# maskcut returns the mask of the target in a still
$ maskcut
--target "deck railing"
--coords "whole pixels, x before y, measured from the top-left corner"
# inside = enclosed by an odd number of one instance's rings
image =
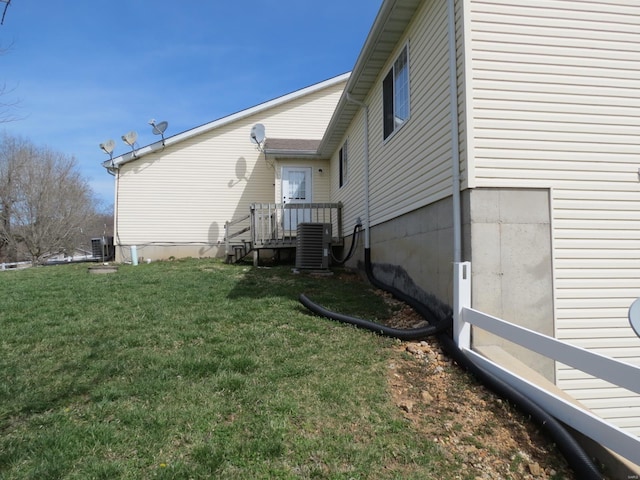
[[[573,367],[593,376],[624,388],[636,395],[640,395],[640,367],[626,363],[601,355],[507,322],[470,308],[471,302],[471,264],[467,262],[455,264],[454,285],[454,334],[457,345],[467,356],[508,384],[533,400],[555,417],[599,443],[636,464],[640,466],[640,438],[612,424],[549,390],[526,379],[504,367],[475,352],[471,345],[471,324],[554,360]]]
[[[327,223],[332,224],[332,236],[335,242],[341,242],[343,237],[342,224],[342,203],[253,203],[251,207],[251,235],[254,248],[272,248],[295,246],[297,225],[304,222]]]
[[[242,217],[225,223],[225,255],[228,259],[229,255],[233,255],[233,245],[239,243],[244,244],[251,241],[251,215],[249,214]]]
[[[225,223],[225,255],[229,258],[230,256],[241,257],[253,250],[295,247],[298,223],[306,222],[323,223],[328,223],[332,225],[332,245],[341,245],[343,241],[342,216],[342,203],[255,203],[250,205],[250,214]]]

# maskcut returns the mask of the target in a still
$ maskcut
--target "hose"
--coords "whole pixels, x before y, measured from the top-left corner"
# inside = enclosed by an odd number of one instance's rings
[[[359,223],[355,225],[353,232],[350,248],[346,256],[341,260],[337,259],[334,255],[332,249],[330,249],[331,258],[334,263],[338,265],[342,265],[352,257],[354,253],[357,239],[357,235],[361,230],[362,225]]]
[[[447,322],[441,322],[435,325],[429,325],[421,328],[405,329],[394,328],[371,321],[346,315],[328,310],[321,306],[313,302],[304,294],[300,294],[299,301],[307,308],[318,315],[362,328],[387,336],[407,341],[423,339],[436,334],[441,331],[448,328]]]
[[[599,480],[603,478],[599,471],[584,450],[575,439],[558,420],[533,401],[514,388],[474,362],[457,346],[450,336],[444,333],[451,325],[451,316],[439,321],[435,313],[422,303],[391,286],[387,285],[375,278],[371,265],[370,249],[365,249],[365,268],[368,279],[375,287],[389,292],[412,307],[431,324],[427,327],[412,329],[398,329],[389,327],[370,321],[330,311],[314,303],[301,293],[299,301],[310,310],[318,315],[403,340],[415,340],[436,334],[443,349],[449,356],[491,390],[511,402],[540,424],[556,444],[578,479]]]

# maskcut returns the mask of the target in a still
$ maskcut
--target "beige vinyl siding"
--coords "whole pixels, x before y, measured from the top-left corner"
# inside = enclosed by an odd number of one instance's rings
[[[553,190],[554,259],[556,278],[556,336],[575,345],[640,366],[640,340],[634,334],[627,319],[629,305],[640,296],[640,213],[640,190],[636,173],[627,176],[626,182],[617,181],[613,190],[571,189],[557,189]],[[598,414],[640,436],[640,396],[562,365],[557,365],[557,384]]]
[[[640,101],[637,85],[640,54],[638,47],[640,4],[626,6],[619,2],[584,2],[553,0],[527,5],[511,1],[470,1],[470,44],[472,101],[475,181],[477,186],[505,186],[546,187],[554,180],[565,181],[574,179],[598,181],[605,175],[615,182],[615,170],[604,169],[605,165],[590,165],[583,169],[585,162],[608,162],[616,154],[615,162],[633,162],[637,153],[638,110]]]
[[[419,9],[404,39],[399,43],[395,53],[389,60],[369,98],[370,110],[370,161],[371,221],[373,225],[386,221],[449,196],[451,192],[451,152],[447,20],[447,2],[428,1]],[[383,142],[382,123],[382,78],[388,71],[400,50],[408,44],[410,95],[410,119],[388,139]]]
[[[376,225],[400,216],[451,195],[451,146],[447,14],[446,2],[429,0],[421,6],[396,49],[380,72],[377,81],[365,101],[369,108],[369,152],[371,224]],[[361,110],[352,122],[340,146],[347,138],[349,142],[349,163],[348,184],[338,188],[338,149],[331,158],[332,198],[344,204],[343,216],[347,232],[358,218],[364,219],[364,153],[363,138],[364,110]],[[408,45],[410,94],[410,119],[384,142],[383,138],[382,81],[404,45]],[[458,84],[460,99],[464,94],[463,65],[464,59],[462,46],[463,38],[462,3],[456,2],[458,52]],[[466,169],[466,139],[460,136],[461,168],[464,176]],[[464,133],[465,123],[464,110],[460,110],[460,133]]]
[[[297,99],[268,111],[263,122],[266,128],[266,138],[315,139],[321,139],[344,88],[345,81],[323,90]]]
[[[245,122],[189,140],[162,152],[125,165],[120,173],[118,225],[120,241],[125,244],[184,242],[216,243],[223,238],[225,221],[241,216],[251,201],[271,202],[273,198],[273,172],[269,170],[264,162],[260,162],[256,151],[248,141],[248,132],[252,124]],[[237,177],[236,166],[239,172],[246,171],[242,179]]]
[[[365,111],[361,109],[352,122],[338,149],[332,156],[330,166],[331,182],[331,201],[343,202],[343,227],[346,234],[352,231],[359,217],[362,221],[365,217],[364,204],[364,115]],[[347,182],[340,189],[339,184],[339,149],[348,140],[348,163]]]
[[[123,245],[174,244],[203,244],[202,255],[207,256],[224,237],[224,222],[249,214],[249,205],[254,202],[275,202],[275,173],[273,167],[249,140],[251,126],[259,122],[265,124],[267,136],[278,137],[320,139],[344,87],[343,82],[332,86],[214,129],[123,165],[119,173],[118,190],[118,241]]]
[[[474,185],[485,187],[538,187],[551,189],[553,260],[555,276],[555,329],[557,338],[640,366],[640,340],[634,335],[626,319],[628,306],[640,295],[640,187],[638,176],[640,111],[640,3],[617,1],[594,2],[553,0],[531,3],[473,0],[469,2],[468,59],[472,66],[467,87],[473,125],[472,132]],[[640,435],[640,400],[628,392],[592,378],[576,370],[557,365],[557,384],[603,417]]]

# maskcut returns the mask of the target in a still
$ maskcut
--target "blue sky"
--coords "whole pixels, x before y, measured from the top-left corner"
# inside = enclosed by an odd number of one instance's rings
[[[5,85],[6,92],[0,99],[1,103],[18,102],[12,113],[18,120],[0,124],[0,131],[25,137],[33,142],[76,157],[81,170],[99,199],[108,207],[113,203],[113,179],[100,165],[107,157],[97,145],[112,137],[116,142],[115,156],[130,150],[119,138],[130,130],[137,130],[139,147],[157,141],[147,122],[152,118],[169,121],[167,137],[346,72],[352,69],[383,0],[249,0],[241,1],[199,0],[67,0],[60,2],[45,0],[12,0],[0,31],[0,86]]]

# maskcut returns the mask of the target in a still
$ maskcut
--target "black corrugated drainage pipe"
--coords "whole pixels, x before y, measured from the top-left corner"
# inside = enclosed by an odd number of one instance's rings
[[[310,310],[318,315],[369,330],[383,335],[408,341],[422,339],[436,334],[440,331],[445,330],[449,328],[448,322],[443,321],[435,325],[429,325],[424,327],[411,329],[402,329],[394,328],[371,321],[346,315],[328,310],[313,302],[302,293],[299,297],[299,301]]]
[[[311,311],[319,315],[403,340],[415,340],[436,334],[444,351],[462,367],[466,369],[482,383],[497,394],[505,398],[534,420],[539,423],[556,444],[576,476],[582,480],[601,480],[603,477],[581,446],[559,421],[536,403],[505,382],[475,363],[459,348],[448,334],[444,333],[451,325],[451,317],[438,321],[436,315],[425,305],[391,286],[385,284],[374,277],[371,266],[370,249],[365,249],[365,269],[369,280],[375,287],[389,292],[412,307],[431,324],[427,327],[412,329],[398,329],[389,327],[370,321],[330,311],[314,303],[301,293],[299,301]]]
[[[450,357],[492,391],[516,405],[520,410],[527,414],[544,429],[556,444],[575,474],[576,478],[600,480],[604,478],[578,442],[557,419],[547,412],[540,406],[507,383],[503,381],[471,360],[455,343],[451,337],[445,334],[439,334],[437,337],[443,349]]]
[[[334,255],[332,250],[330,250],[331,258],[334,263],[338,265],[342,265],[348,261],[353,255],[355,250],[355,246],[360,232],[361,232],[362,227],[361,223],[357,223],[354,228],[352,236],[351,243],[349,250],[345,257],[342,259],[337,259]]]

